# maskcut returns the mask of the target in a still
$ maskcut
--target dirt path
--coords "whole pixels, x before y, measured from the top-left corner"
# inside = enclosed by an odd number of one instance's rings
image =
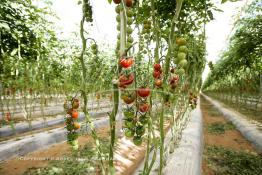
[[[203,98],[201,98],[201,109],[203,114],[204,132],[204,151],[202,167],[203,173],[205,175],[210,175],[221,174],[221,172],[217,172],[217,169],[213,167],[215,166],[213,165],[209,165],[213,163],[209,161],[206,160],[211,160],[213,159],[208,152],[208,150],[212,149],[216,150],[216,148],[228,150],[247,152],[255,153],[256,152],[253,146],[242,136],[240,132],[235,129],[233,124],[226,120],[217,110],[213,108],[211,104]],[[222,158],[221,161],[225,161]]]

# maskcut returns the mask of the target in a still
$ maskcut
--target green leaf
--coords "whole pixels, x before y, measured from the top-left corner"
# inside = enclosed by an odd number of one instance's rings
[[[112,1],[112,0],[108,0],[108,1],[111,5]]]
[[[210,20],[213,20],[214,19],[213,14],[211,10],[208,10],[207,13],[208,15]]]
[[[8,24],[6,23],[0,23],[0,28],[3,28],[9,31],[10,31],[10,28]]]
[[[10,55],[13,56],[17,53],[18,49],[14,49],[11,53]]]
[[[229,0],[231,2],[236,2],[241,0]],[[228,0],[222,0],[221,3],[224,3],[228,1]]]
[[[218,8],[214,8],[213,10],[220,12],[225,12],[223,10]]]

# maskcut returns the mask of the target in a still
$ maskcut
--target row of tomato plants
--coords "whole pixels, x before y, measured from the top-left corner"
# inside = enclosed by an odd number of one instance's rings
[[[208,63],[211,71],[202,87],[203,91],[210,93],[216,93],[220,94],[223,93],[240,96],[244,95],[252,98],[261,96],[261,75],[262,68],[261,49],[261,40],[256,36],[259,36],[261,32],[261,27],[258,25],[261,24],[261,6],[259,0],[255,0],[245,7],[243,15],[238,19],[236,20],[234,28],[233,33],[230,37],[228,45],[226,49],[222,51],[221,56],[219,61],[214,64],[211,62]]]
[[[179,24],[179,15],[183,5],[183,0],[177,1],[175,5],[176,9],[169,30],[168,40],[166,42],[161,40],[161,31],[159,27],[159,21],[156,17],[155,5],[158,2],[153,0],[147,2],[143,2],[142,5],[149,6],[152,12],[149,19],[142,20],[142,31],[138,31],[139,41],[135,43],[132,37],[133,27],[138,24],[137,10],[139,6],[139,2],[130,0],[113,0],[116,5],[115,10],[117,14],[116,19],[118,23],[117,28],[119,32],[116,50],[117,71],[115,71],[115,77],[112,81],[113,90],[113,100],[114,106],[112,111],[109,115],[111,140],[108,167],[102,158],[102,154],[98,137],[93,124],[85,107],[84,112],[86,116],[86,123],[90,126],[92,136],[95,140],[97,152],[100,158],[100,167],[103,173],[115,174],[114,161],[114,156],[116,136],[117,124],[116,118],[117,114],[123,113],[124,115],[122,128],[125,136],[132,139],[134,144],[138,146],[142,144],[144,137],[147,142],[147,151],[145,164],[143,174],[149,174],[155,161],[148,162],[148,158],[150,151],[150,146],[155,145],[154,150],[160,149],[160,160],[159,173],[162,174],[164,163],[164,141],[165,137],[164,124],[166,112],[172,110],[177,105],[182,103],[181,107],[186,111],[188,108],[195,109],[197,102],[197,97],[201,82],[201,74],[205,65],[204,56],[205,47],[204,44],[204,35],[194,35],[194,37],[189,35],[180,36],[174,32],[179,29],[174,25]],[[78,131],[80,127],[76,120],[77,106],[79,99],[75,98],[70,98],[66,118],[68,134],[68,140],[74,149],[78,149],[77,139],[78,135]],[[83,80],[87,77],[84,61],[84,54],[88,38],[84,34],[84,25],[85,21],[90,22],[90,2],[87,0],[82,1],[83,13],[83,17],[81,21],[81,25],[80,32],[82,40],[83,48],[80,58]],[[154,122],[152,118],[153,102],[157,99],[162,104],[159,116]],[[82,82],[81,91],[84,100],[84,106],[86,106],[87,97],[85,80]],[[160,133],[159,141],[150,135],[154,135],[156,125]],[[120,96],[126,106],[120,110],[121,103]],[[152,44],[156,45],[153,51],[149,48]],[[138,45],[138,51],[134,53],[137,43]],[[141,64],[143,64],[143,70],[141,70]]]

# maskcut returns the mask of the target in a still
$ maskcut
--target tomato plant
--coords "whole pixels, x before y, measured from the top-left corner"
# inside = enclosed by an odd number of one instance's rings
[[[65,100],[64,107],[65,111],[67,111],[67,115],[65,117],[66,128],[68,132],[67,135],[67,139],[69,144],[72,145],[73,150],[78,150],[79,146],[78,145],[77,137],[78,139],[78,134],[77,130],[80,129],[81,125],[77,122],[78,115],[78,111],[77,110],[79,106],[77,108],[75,105],[76,102],[79,103],[79,100],[75,98],[69,98],[66,102]]]

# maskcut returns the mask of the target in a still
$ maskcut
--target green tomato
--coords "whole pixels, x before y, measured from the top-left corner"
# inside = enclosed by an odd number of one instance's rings
[[[187,53],[188,49],[187,47],[183,45],[184,46],[180,46],[178,50],[180,51],[178,52],[182,52]]]
[[[179,63],[179,61],[177,57],[174,58],[174,63],[177,64]]]
[[[125,124],[125,126],[130,129],[136,128],[135,127],[135,123],[132,121],[127,121],[126,119]]]
[[[184,60],[182,59],[186,59],[186,54],[183,52],[178,52],[178,53],[177,57],[179,61]]]
[[[134,131],[130,129],[126,128],[125,128],[124,132],[126,137],[128,137],[129,138],[134,136]]]
[[[131,47],[132,45],[132,43],[128,42],[127,43],[127,48]]]
[[[73,145],[72,147],[74,151],[75,149],[75,151],[79,149],[79,145]]]
[[[142,144],[142,140],[143,141],[141,136],[134,136],[133,139],[133,143],[138,146],[140,146]]]
[[[98,49],[97,48],[97,46],[98,45],[95,44],[91,45],[91,49],[94,50]]]
[[[72,131],[74,129],[73,125],[67,125],[66,127],[68,131]]]
[[[181,60],[178,64],[181,68],[185,68],[187,66],[187,62],[188,63],[186,59]]]
[[[134,22],[133,21],[132,17],[128,17],[127,20],[127,24],[130,25]]]
[[[140,123],[144,125],[148,123],[148,119],[146,115],[142,115],[144,116],[140,116],[139,121]]]
[[[133,30],[131,27],[127,27],[127,32],[128,34],[132,34]]]
[[[75,140],[71,141],[72,146],[74,146],[78,145],[78,140]]]
[[[124,112],[123,112],[125,117],[128,118],[133,118],[135,114],[134,110],[132,109],[128,109],[130,110],[125,109]]]
[[[121,5],[118,5],[118,7],[117,5],[115,9],[116,13],[118,13],[119,14],[122,8],[121,9]]]
[[[146,29],[150,29],[152,27],[150,25],[146,24],[144,24],[144,28]]]
[[[134,13],[133,12],[131,9],[128,9],[126,13],[127,17],[132,17]]]
[[[133,43],[133,39],[130,35],[130,37],[128,37],[127,41],[131,43]]]
[[[137,127],[136,130],[136,134],[140,136],[144,135],[145,131],[145,129],[143,125],[141,125]]]
[[[186,45],[187,42],[186,41],[184,38],[177,38],[176,40],[176,44],[179,46]]]
[[[176,70],[176,74],[181,75],[183,75],[185,72],[186,71],[182,68]]]
[[[145,39],[149,39],[149,35],[145,35],[144,37]]]

